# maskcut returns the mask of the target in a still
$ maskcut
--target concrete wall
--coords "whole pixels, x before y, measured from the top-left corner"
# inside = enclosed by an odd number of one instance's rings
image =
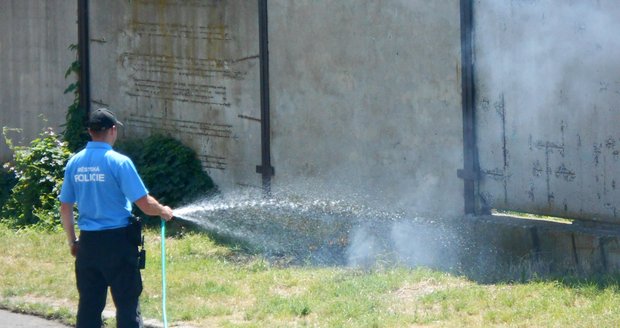
[[[269,29],[272,136],[272,163],[275,168],[274,189],[294,188],[303,180],[302,188],[336,194],[336,198],[349,194],[357,194],[373,205],[399,209],[423,215],[444,216],[461,215],[463,211],[463,182],[456,177],[456,170],[462,167],[462,120],[460,90],[460,52],[459,1],[342,1],[338,0],[302,1],[272,0],[269,4]]]
[[[0,5],[0,25],[3,31],[0,36],[0,127],[23,128],[22,134],[10,134],[17,141],[23,138],[26,143],[35,138],[44,127],[52,126],[56,128],[65,121],[66,110],[73,100],[73,95],[64,95],[63,91],[76,77],[64,78],[65,71],[76,58],[76,53],[69,50],[69,45],[77,43],[76,1],[56,0],[43,1],[35,0],[1,0]],[[0,163],[9,160],[11,155],[3,139],[0,143]]]
[[[321,189],[339,195],[345,192],[372,196],[376,203],[428,215],[459,215],[462,211],[462,182],[456,176],[456,170],[462,166],[462,132],[460,97],[459,1],[444,1],[430,4],[425,1],[391,1],[379,4],[369,1],[269,1],[269,27],[272,163],[275,168],[274,191],[298,187],[314,190]],[[91,2],[91,87],[93,107],[108,106],[118,111],[121,119],[126,121],[125,136],[136,136],[162,131],[181,139],[198,151],[207,170],[223,190],[262,185],[254,167],[260,164],[260,105],[258,59],[258,20],[257,1],[128,1]]]
[[[612,0],[592,1],[500,1],[484,0],[475,2],[475,39],[478,145],[482,178],[480,185],[480,198],[483,206],[542,214],[619,223],[620,219],[618,200],[620,196],[620,134],[618,130],[620,94],[620,42],[615,33],[620,27],[620,3]]]
[[[269,2],[272,163],[276,171],[273,182],[276,191],[298,187],[314,191],[361,195],[374,206],[386,206],[425,215],[450,216],[462,214],[462,181],[456,178],[455,171],[463,166],[460,91],[459,1],[334,1],[291,1],[273,0]],[[620,136],[614,126],[620,115],[616,105],[620,100],[619,64],[620,43],[613,33],[620,4],[611,0],[573,2],[505,1],[475,1],[475,44],[477,140],[481,173],[478,191],[479,206],[610,222],[618,222]],[[92,107],[110,106],[126,122],[125,137],[161,132],[177,137],[197,150],[206,169],[223,189],[262,185],[254,166],[260,164],[260,120],[258,54],[258,17],[256,1],[115,0],[90,2]],[[11,33],[0,34],[0,125],[23,128],[26,141],[35,137],[44,126],[61,124],[73,96],[61,93],[70,82],[63,74],[76,55],[66,48],[77,41],[76,4],[70,1],[3,0],[0,12],[0,24]],[[0,142],[0,158],[4,161],[10,157],[5,144]]]
[[[118,112],[120,119],[126,123],[122,131],[125,137],[145,136],[152,133],[165,133],[178,139],[197,150],[204,167],[222,189],[232,189],[241,185],[260,186],[260,175],[255,173],[255,166],[260,164],[260,120],[258,60],[258,25],[257,2],[241,0],[232,1],[142,0],[116,0],[112,1],[91,1],[90,8],[91,86],[92,108],[109,107]]]

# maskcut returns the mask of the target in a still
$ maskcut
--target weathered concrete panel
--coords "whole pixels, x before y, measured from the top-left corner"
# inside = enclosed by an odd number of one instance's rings
[[[615,33],[620,27],[620,2],[612,0],[590,1],[502,1],[485,0],[475,2],[475,39],[477,107],[477,132],[482,178],[480,182],[480,198],[483,206],[582,219],[620,223],[619,203],[620,195],[620,134],[618,130],[620,94],[620,41]]]
[[[579,224],[569,224],[504,216],[481,216],[462,221],[455,228],[461,235],[460,255],[463,268],[467,271],[471,270],[472,275],[488,279],[527,279],[537,277],[565,275],[588,276],[599,274],[617,274],[619,269],[618,247],[620,239],[620,234],[615,226],[604,226],[590,227]]]
[[[310,181],[307,189],[321,188],[334,193],[345,192],[366,195],[378,205],[434,216],[461,215],[463,210],[463,182],[456,177],[456,170],[462,167],[462,120],[460,90],[460,44],[459,1],[390,0],[386,1],[342,1],[338,0],[302,1],[269,0],[269,30],[271,97],[272,163],[275,168],[274,188],[287,188],[301,180]]]
[[[207,0],[203,1],[177,0],[91,1],[91,91],[93,108],[107,106],[117,111],[126,124],[122,131],[126,136],[143,136],[153,133],[165,133],[179,139],[196,150],[205,168],[221,188],[225,190],[238,184],[260,186],[260,176],[255,173],[255,166],[260,164],[260,116],[258,72],[258,27],[257,2],[244,0],[228,1]]]
[[[76,54],[68,49],[70,45],[77,43],[77,29],[76,18],[77,2],[61,0],[3,0],[0,5],[0,26],[3,31],[0,36],[0,127],[23,128],[21,135],[26,143],[35,138],[43,128],[49,126],[57,128],[64,122],[67,108],[73,101],[73,95],[66,95],[62,93],[73,80],[64,78],[65,71],[75,59]],[[11,155],[3,140],[0,143],[0,161],[4,162],[10,159]]]
[[[605,269],[609,272],[620,272],[620,238],[606,237],[602,237],[600,242],[602,253],[603,261]]]

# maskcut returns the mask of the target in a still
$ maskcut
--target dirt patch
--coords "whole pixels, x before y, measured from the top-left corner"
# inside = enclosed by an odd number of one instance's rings
[[[440,282],[434,279],[429,279],[413,284],[405,284],[404,286],[393,292],[394,296],[398,299],[403,300],[416,300],[433,293],[439,291],[441,291],[453,288],[457,288],[466,286],[466,283],[462,282]]]

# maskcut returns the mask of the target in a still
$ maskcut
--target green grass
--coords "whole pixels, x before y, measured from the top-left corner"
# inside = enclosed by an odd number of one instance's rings
[[[466,278],[421,268],[378,268],[367,270],[337,267],[284,267],[273,264],[257,255],[247,254],[240,250],[219,245],[205,235],[191,233],[167,238],[168,318],[170,323],[198,327],[513,327],[615,327],[620,320],[620,291],[617,278],[613,277],[590,281],[567,279],[553,279],[520,283],[480,284]],[[34,230],[14,231],[0,225],[0,269],[0,307],[38,314],[71,323],[77,304],[72,258],[61,231],[48,233]],[[148,258],[143,277],[145,288],[141,299],[143,315],[147,319],[161,319],[160,241],[158,230],[149,230],[146,235]]]

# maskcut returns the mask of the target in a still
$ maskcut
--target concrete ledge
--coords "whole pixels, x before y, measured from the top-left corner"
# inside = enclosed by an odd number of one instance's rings
[[[483,216],[481,217],[466,217],[465,221],[470,230],[463,234],[463,241],[467,249],[476,250],[478,255],[482,253],[493,254],[495,266],[503,269],[510,268],[517,271],[527,271],[526,275],[559,275],[570,274],[582,276],[590,276],[602,274],[612,274],[620,272],[620,227],[608,225],[598,225],[568,224],[506,216]],[[463,252],[463,262],[467,268],[467,256],[473,256],[472,252]]]

